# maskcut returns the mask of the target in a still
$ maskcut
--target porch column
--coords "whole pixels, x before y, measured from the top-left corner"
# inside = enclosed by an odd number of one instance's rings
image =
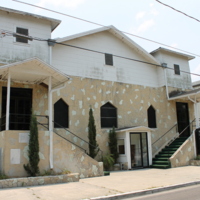
[[[196,124],[196,128],[199,128],[199,115],[198,108],[198,104],[197,101],[194,105],[195,113]]]
[[[10,115],[9,117],[10,113],[10,84],[11,78],[9,69],[8,68],[8,73],[7,88],[7,95],[6,110],[6,130],[9,130],[9,119]]]
[[[50,75],[49,79],[48,92],[48,107],[49,113],[48,111],[49,115],[49,127],[50,143],[50,153],[49,157],[50,165],[50,169],[53,169],[53,130],[52,115],[52,78]]]

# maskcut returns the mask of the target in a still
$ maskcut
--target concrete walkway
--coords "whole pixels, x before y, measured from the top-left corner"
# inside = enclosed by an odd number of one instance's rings
[[[112,172],[110,176],[82,179],[78,182],[63,184],[40,186],[29,187],[9,189],[0,189],[0,200],[34,200],[38,199],[45,200],[74,200],[89,199],[93,197],[106,196],[141,190],[145,190],[154,189],[160,187],[164,187],[172,185],[181,184],[191,182],[200,182],[200,167],[194,166],[185,166],[187,167],[173,168],[164,170],[158,169],[145,169],[129,171]]]

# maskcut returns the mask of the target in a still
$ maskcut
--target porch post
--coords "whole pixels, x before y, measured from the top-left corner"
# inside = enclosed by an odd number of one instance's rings
[[[194,105],[195,112],[196,124],[196,128],[199,128],[199,115],[198,108],[198,104],[197,101]]]
[[[7,88],[7,95],[6,110],[6,130],[9,130],[9,119],[10,115],[9,117],[10,113],[10,84],[11,78],[9,69],[8,68],[8,73]]]
[[[53,133],[52,129],[53,131],[52,115],[52,78],[50,75],[49,79],[48,94],[48,107],[49,113],[48,111],[49,115],[49,127],[50,143],[50,153],[49,157],[50,165],[50,169],[53,169]]]

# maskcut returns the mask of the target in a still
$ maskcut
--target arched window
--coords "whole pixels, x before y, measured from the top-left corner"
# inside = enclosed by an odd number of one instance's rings
[[[100,113],[101,117],[101,127],[104,128],[112,128],[114,126],[116,129],[117,125],[117,110],[113,105],[108,102],[109,103],[107,103],[102,106],[101,107]]]
[[[148,118],[148,127],[151,128],[157,128],[156,123],[156,112],[153,106],[152,105],[148,108],[147,112]]]
[[[68,126],[69,124],[68,108],[69,106],[61,99],[59,99],[54,105],[54,122],[57,122],[53,124],[55,128],[62,128],[62,127],[66,128],[70,127]]]

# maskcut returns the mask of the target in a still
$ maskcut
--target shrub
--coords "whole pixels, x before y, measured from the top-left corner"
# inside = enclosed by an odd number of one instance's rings
[[[115,127],[113,127],[111,131],[110,129],[109,136],[109,146],[110,152],[113,156],[115,164],[116,162],[117,164],[117,158],[118,160],[119,154],[117,148],[117,138],[115,130]]]
[[[98,145],[96,139],[96,129],[95,122],[93,114],[92,108],[90,108],[89,113],[89,117],[88,130],[89,146],[89,155],[90,157],[95,158],[96,154],[97,156],[98,150]]]
[[[24,168],[30,176],[37,176],[35,175],[39,174],[39,167],[38,165],[40,160],[39,155],[39,149],[38,132],[36,116],[33,114],[31,115],[30,130],[29,146],[28,155],[29,159],[29,163],[26,165],[24,165]]]

